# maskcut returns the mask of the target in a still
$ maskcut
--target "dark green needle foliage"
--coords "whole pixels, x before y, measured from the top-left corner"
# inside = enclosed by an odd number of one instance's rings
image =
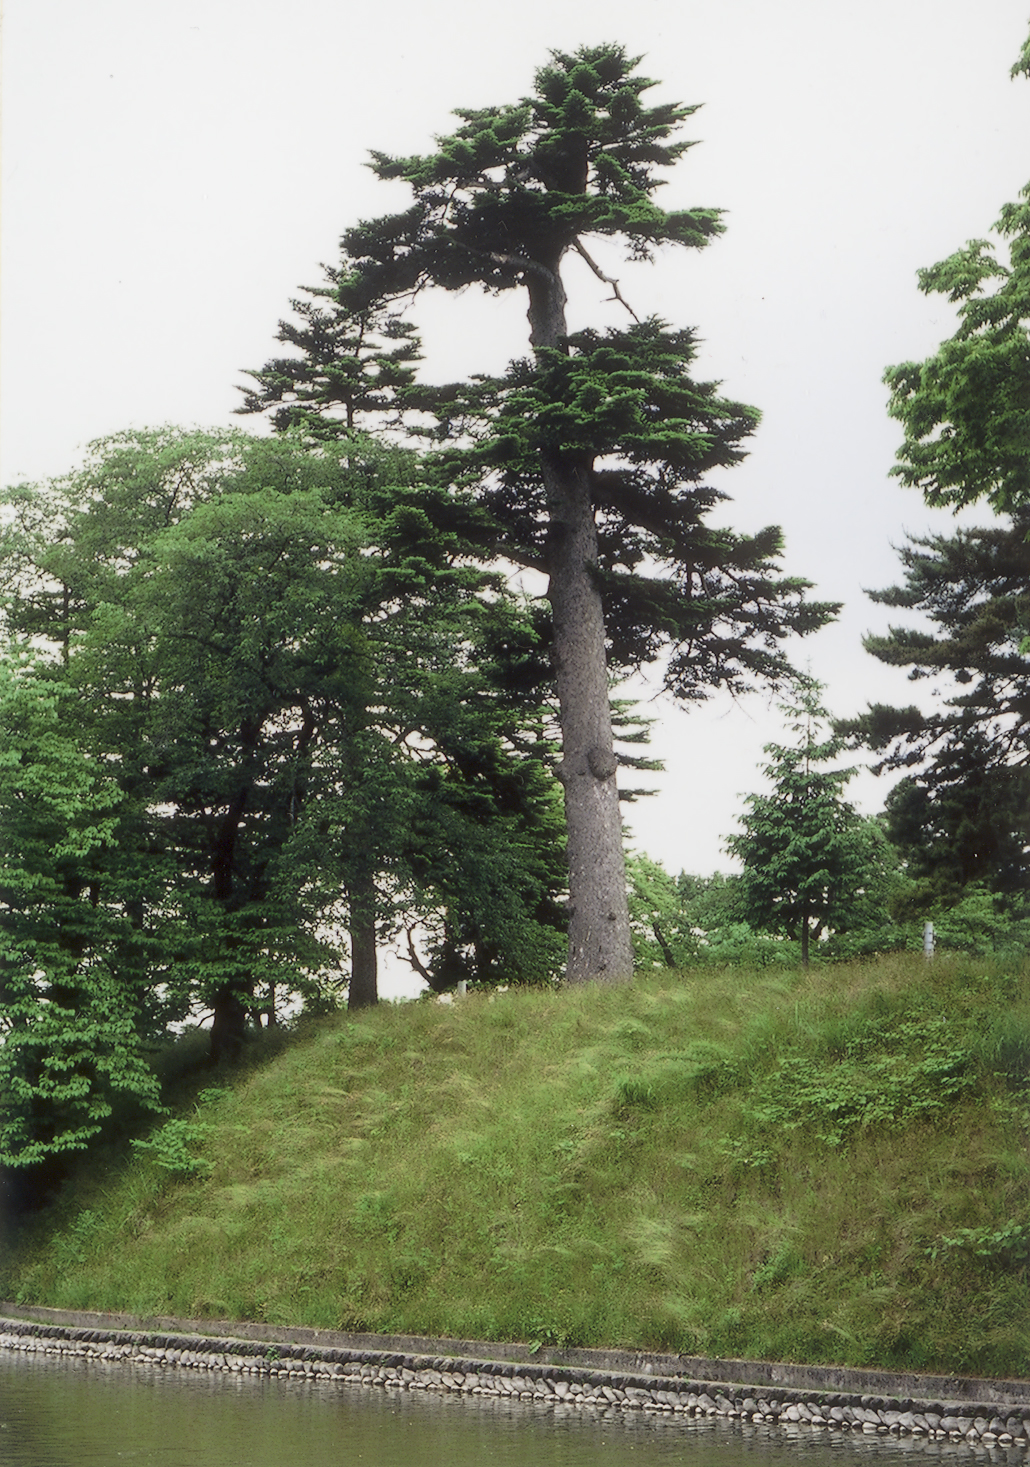
[[[738,890],[738,911],[752,926],[800,940],[803,966],[808,966],[810,942],[829,929],[843,930],[860,915],[866,886],[874,866],[872,846],[878,834],[843,798],[843,792],[855,769],[832,767],[845,746],[842,738],[826,731],[829,716],[820,701],[821,686],[809,679],[799,682],[796,698],[781,706],[795,735],[794,743],[766,745],[769,761],[763,768],[771,783],[771,793],[747,796],[742,833],[727,839],[727,850],[743,863]]]
[[[290,301],[297,319],[280,321],[277,339],[294,350],[290,356],[270,361],[262,370],[248,373],[257,385],[246,390],[242,413],[268,412],[276,431],[302,430],[316,439],[329,439],[375,422],[397,421],[414,395],[415,368],[421,354],[414,325],[378,302],[353,313],[340,307],[340,295],[348,290],[348,279],[341,270],[326,266],[327,284],[306,289],[306,298]]]
[[[543,463],[553,457],[578,466],[589,480],[597,543],[595,576],[602,592],[609,667],[629,671],[662,660],[666,687],[680,699],[699,701],[718,686],[743,694],[760,678],[774,684],[791,674],[785,641],[820,627],[837,608],[805,600],[809,582],[781,575],[777,567],[783,538],[773,526],[751,537],[708,525],[706,516],[728,496],[703,481],[711,472],[733,466],[745,457],[741,442],[758,423],[757,411],[722,397],[716,383],[696,383],[689,373],[697,349],[694,333],[650,320],[622,330],[576,332],[558,349],[540,350],[534,360],[515,363],[503,381],[479,383],[464,404],[463,432],[477,413],[481,436],[474,446],[439,454],[452,476],[475,474],[481,503],[492,513],[505,553],[518,563],[551,572],[550,545],[556,531],[549,512]]]
[[[860,718],[839,723],[839,731],[855,744],[862,743],[881,756],[876,770],[907,771],[887,800],[888,828],[922,887],[924,900],[955,901],[971,882],[1011,898],[1025,892],[1030,870],[1030,676],[1023,646],[1030,628],[1030,516],[1024,511],[986,527],[913,538],[899,551],[905,574],[903,584],[870,594],[875,601],[923,616],[923,628],[895,626],[885,635],[866,637],[865,648],[886,664],[908,668],[913,682],[931,683],[940,694],[927,713],[914,705],[904,708],[873,704]]]
[[[673,165],[691,144],[672,135],[697,108],[668,104],[646,107],[642,97],[655,83],[635,72],[639,61],[614,45],[552,53],[551,63],[538,71],[533,95],[513,105],[455,112],[463,124],[429,155],[395,158],[373,151],[373,166],[382,179],[400,179],[411,185],[416,201],[407,212],[362,224],[346,232],[343,243],[361,271],[354,289],[363,288],[368,298],[398,295],[430,281],[451,290],[475,283],[498,291],[529,283],[533,275],[547,288],[565,253],[585,235],[621,236],[633,258],[649,259],[655,245],[668,241],[699,247],[721,230],[718,209],[665,212],[652,197],[661,180],[655,171]]]

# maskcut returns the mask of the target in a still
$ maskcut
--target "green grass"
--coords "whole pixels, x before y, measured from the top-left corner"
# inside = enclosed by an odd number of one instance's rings
[[[899,957],[794,975],[759,970],[647,975],[629,988],[471,995],[448,1006],[422,1002],[302,1025],[285,1049],[221,1088],[182,1101],[167,1131],[99,1172],[95,1162],[0,1274],[0,1295],[57,1307],[264,1320],[275,1324],[606,1346],[979,1374],[1030,1376],[1030,971],[981,960]]]

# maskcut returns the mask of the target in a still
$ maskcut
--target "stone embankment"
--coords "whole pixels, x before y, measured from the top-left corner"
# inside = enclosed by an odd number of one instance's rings
[[[348,1383],[385,1390],[450,1392],[580,1408],[736,1419],[755,1422],[968,1443],[972,1446],[1012,1449],[1021,1457],[1030,1444],[1030,1386],[1021,1392],[1019,1382],[1003,1383],[1011,1389],[985,1391],[989,1401],[923,1399],[690,1379],[685,1376],[589,1369],[578,1366],[301,1344],[283,1339],[214,1338],[202,1335],[74,1326],[0,1317],[0,1349],[42,1356],[72,1357],[160,1369],[174,1368],[216,1373],[273,1377],[299,1381]]]

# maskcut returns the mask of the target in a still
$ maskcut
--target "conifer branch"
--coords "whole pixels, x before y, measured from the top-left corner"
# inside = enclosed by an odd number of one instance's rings
[[[551,284],[559,283],[557,275],[542,263],[526,256],[491,251],[487,252],[479,251],[465,245],[468,253],[486,258],[495,264],[515,269],[525,274],[536,274]]]
[[[622,304],[639,325],[640,319],[621,293],[618,281],[604,273],[604,272],[588,252],[578,237],[574,240],[574,247],[595,275],[604,283],[610,286],[613,291],[613,298]]]

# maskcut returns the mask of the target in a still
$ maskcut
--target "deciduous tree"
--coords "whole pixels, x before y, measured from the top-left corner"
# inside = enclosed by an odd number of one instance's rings
[[[394,921],[399,904],[423,910],[454,905],[464,870],[483,898],[465,905],[464,928],[483,948],[504,941],[521,976],[539,978],[553,971],[544,940],[554,930],[563,871],[550,815],[557,789],[538,756],[542,712],[532,698],[537,680],[497,679],[493,666],[534,662],[535,634],[496,578],[470,563],[457,539],[438,530],[412,454],[356,440],[328,453],[296,440],[163,432],[123,436],[96,447],[83,471],[57,483],[17,489],[3,547],[7,629],[51,646],[50,675],[74,696],[79,743],[119,790],[119,847],[138,872],[132,919],[142,938],[161,927],[160,963],[140,946],[134,982],[157,981],[182,1004],[212,1003],[230,1031],[241,1004],[274,1013],[276,988],[314,991],[340,964],[331,933],[342,925],[351,935],[350,1002],[376,1001],[376,929]],[[493,901],[485,898],[491,862],[498,870]]]
[[[1026,665],[1030,626],[1028,594],[1030,511],[1030,184],[1015,203],[1006,205],[995,227],[996,242],[978,238],[918,276],[921,291],[944,296],[958,308],[958,330],[927,360],[890,367],[884,377],[891,390],[889,409],[906,433],[893,473],[931,504],[959,508],[983,501],[1002,518],[989,528],[915,538],[900,551],[906,584],[872,594],[880,603],[924,613],[934,630],[892,627],[887,635],[866,638],[867,650],[890,665],[909,667],[913,681],[934,679],[941,703],[931,711],[875,705],[859,718],[839,725],[851,740],[865,743],[883,756],[880,768],[912,770],[888,799],[888,822],[915,875],[925,884],[924,898],[956,900],[967,883],[981,881],[1003,892],[1018,889],[1025,879],[1028,833],[1026,822],[1028,720],[1030,712]],[[1011,72],[1030,76],[1030,39]]]
[[[135,873],[119,851],[120,817],[126,802],[110,767],[80,746],[75,696],[32,658],[24,655],[0,659],[0,1169],[13,1166],[37,1168],[88,1146],[118,1099],[128,1097],[149,1109],[159,1109],[158,1086],[143,1049],[166,1016],[159,1000],[136,971],[126,973],[126,959],[138,946],[135,927]]]
[[[1030,509],[1030,183],[1015,202],[1005,206],[993,230],[1003,247],[1000,256],[991,240],[975,239],[940,263],[918,273],[922,292],[943,295],[958,307],[959,329],[922,363],[907,362],[888,369],[884,378],[891,390],[889,412],[904,425],[905,437],[894,472],[905,485],[920,489],[929,504],[959,507],[985,499],[997,513]],[[1030,76],[1030,39],[1011,73]]]

